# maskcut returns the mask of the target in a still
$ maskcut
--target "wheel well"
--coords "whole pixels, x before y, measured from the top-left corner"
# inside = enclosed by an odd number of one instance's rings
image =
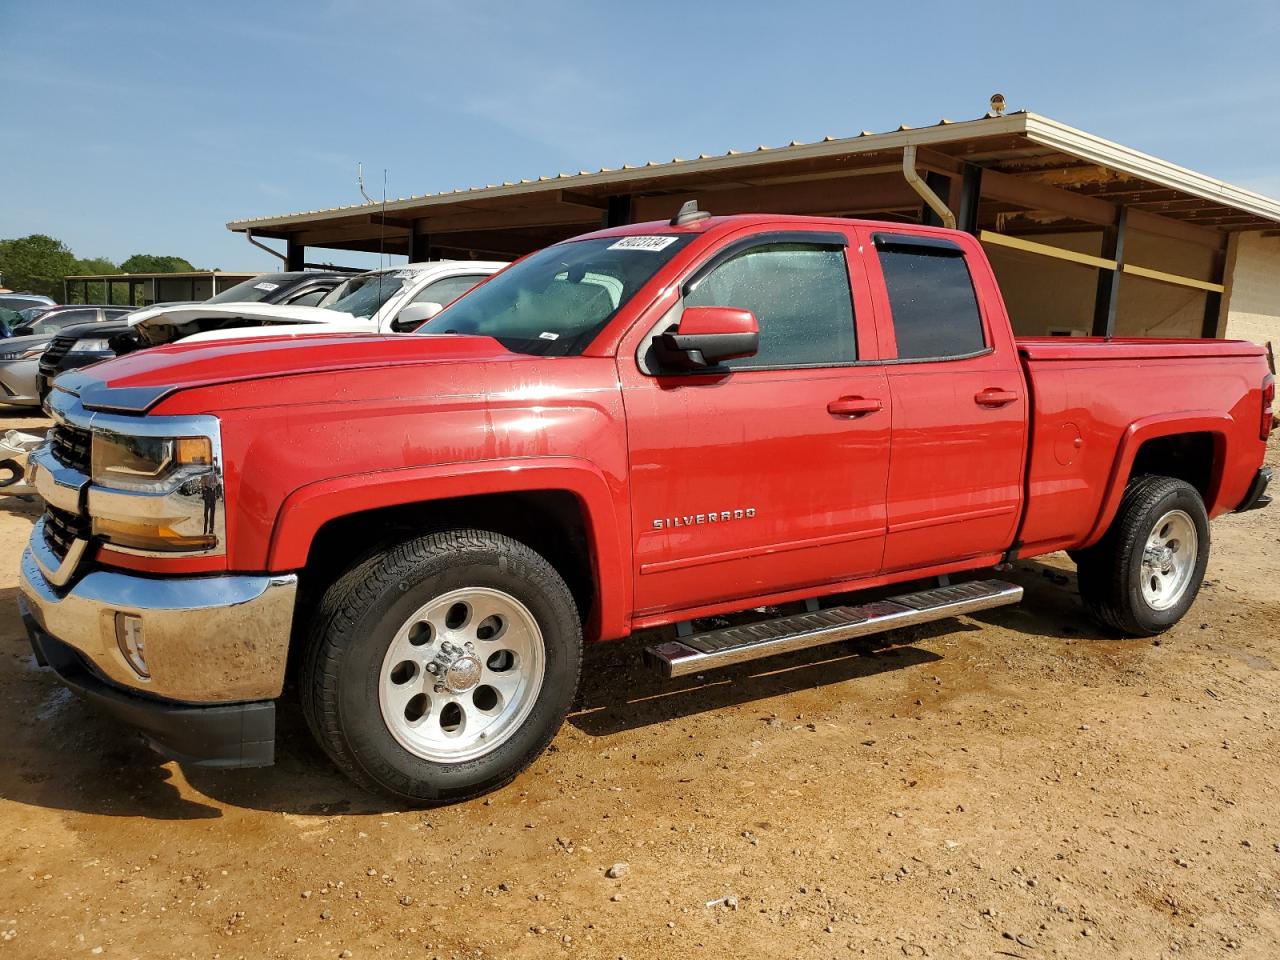
[[[1132,465],[1129,480],[1144,475],[1167,476],[1183,480],[1195,487],[1207,504],[1217,478],[1217,441],[1214,435],[1206,432],[1194,432],[1157,437],[1145,441],[1138,450]]]
[[[390,545],[437,529],[478,528],[512,537],[539,553],[557,569],[569,588],[585,623],[597,599],[594,563],[584,510],[578,498],[566,491],[548,490],[454,498],[382,508],[335,518],[319,529],[309,548],[307,563],[299,578],[299,611],[309,611],[338,576],[356,563]],[[306,621],[305,613],[295,621]]]

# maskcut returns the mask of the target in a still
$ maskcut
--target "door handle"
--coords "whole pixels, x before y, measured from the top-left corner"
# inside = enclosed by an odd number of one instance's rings
[[[882,401],[876,398],[865,398],[857,396],[847,396],[831,401],[827,406],[828,412],[835,416],[858,417],[879,411],[883,408]]]
[[[975,394],[974,400],[979,406],[998,407],[1014,402],[1020,398],[1018,392],[995,387],[982,390]]]

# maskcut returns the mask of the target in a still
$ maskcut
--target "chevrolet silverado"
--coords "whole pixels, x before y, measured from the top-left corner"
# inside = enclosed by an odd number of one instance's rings
[[[1149,636],[1171,627],[1194,602],[1208,561],[1211,517],[1267,505],[1264,455],[1276,382],[1260,346],[1234,341],[1014,338],[992,270],[974,236],[929,226],[774,215],[713,217],[688,208],[671,221],[607,229],[542,249],[496,275],[409,334],[276,337],[159,347],[60,377],[49,399],[52,438],[30,458],[46,506],[21,563],[20,602],[37,657],[90,700],[136,726],[163,754],[193,763],[240,767],[273,762],[276,702],[291,675],[317,741],[350,778],[405,803],[448,803],[509,782],[549,744],[575,699],[585,644],[663,627],[645,658],[665,676],[676,676],[1019,601],[1022,588],[981,573],[1062,549],[1076,559],[1082,601],[1108,633]],[[884,600],[833,603],[837,594],[924,580]],[[781,609],[733,627],[697,621],[765,607]]]

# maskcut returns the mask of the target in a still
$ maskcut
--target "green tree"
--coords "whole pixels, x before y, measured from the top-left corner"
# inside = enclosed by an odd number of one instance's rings
[[[143,254],[134,254],[120,264],[120,271],[127,273],[164,273],[193,272],[197,269],[187,260],[180,257]]]
[[[74,263],[73,275],[102,275],[120,273],[120,268],[107,258],[97,257],[98,258],[79,259]],[[87,295],[83,301],[87,303],[107,303],[104,283],[92,283],[87,285]],[[124,303],[126,298],[121,284],[114,292],[113,302]],[[74,298],[79,299],[78,286],[70,292]]]
[[[71,251],[60,241],[46,235],[34,234],[26,237],[0,241],[0,275],[5,286],[16,291],[30,291],[60,300],[63,295],[62,278],[75,272],[76,260]]]

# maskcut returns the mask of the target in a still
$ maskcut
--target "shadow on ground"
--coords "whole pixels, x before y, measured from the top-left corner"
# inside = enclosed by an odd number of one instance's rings
[[[0,796],[19,803],[110,816],[142,816],[158,819],[209,819],[223,816],[223,806],[320,816],[339,813],[373,815],[400,808],[364,793],[336,772],[311,738],[294,700],[287,696],[279,705],[276,766],[252,770],[222,771],[169,764],[144,745],[131,730],[95,713],[63,688],[49,672],[36,668],[16,614],[13,589],[0,591],[0,647],[9,664],[0,671]],[[585,659],[582,688],[568,722],[591,737],[599,737],[773,698],[797,691],[845,683],[893,671],[910,671],[943,658],[927,647],[932,639],[963,632],[980,633],[982,628],[970,620],[945,620],[858,640],[840,643],[687,678],[665,680],[642,665],[641,649],[659,639],[654,633],[589,648]],[[1103,639],[1080,607],[1073,573],[1039,562],[1024,562],[1002,576],[1025,587],[1025,606],[992,610],[972,618],[1032,637]],[[865,602],[866,595],[831,602]],[[194,790],[179,789],[183,777]]]

